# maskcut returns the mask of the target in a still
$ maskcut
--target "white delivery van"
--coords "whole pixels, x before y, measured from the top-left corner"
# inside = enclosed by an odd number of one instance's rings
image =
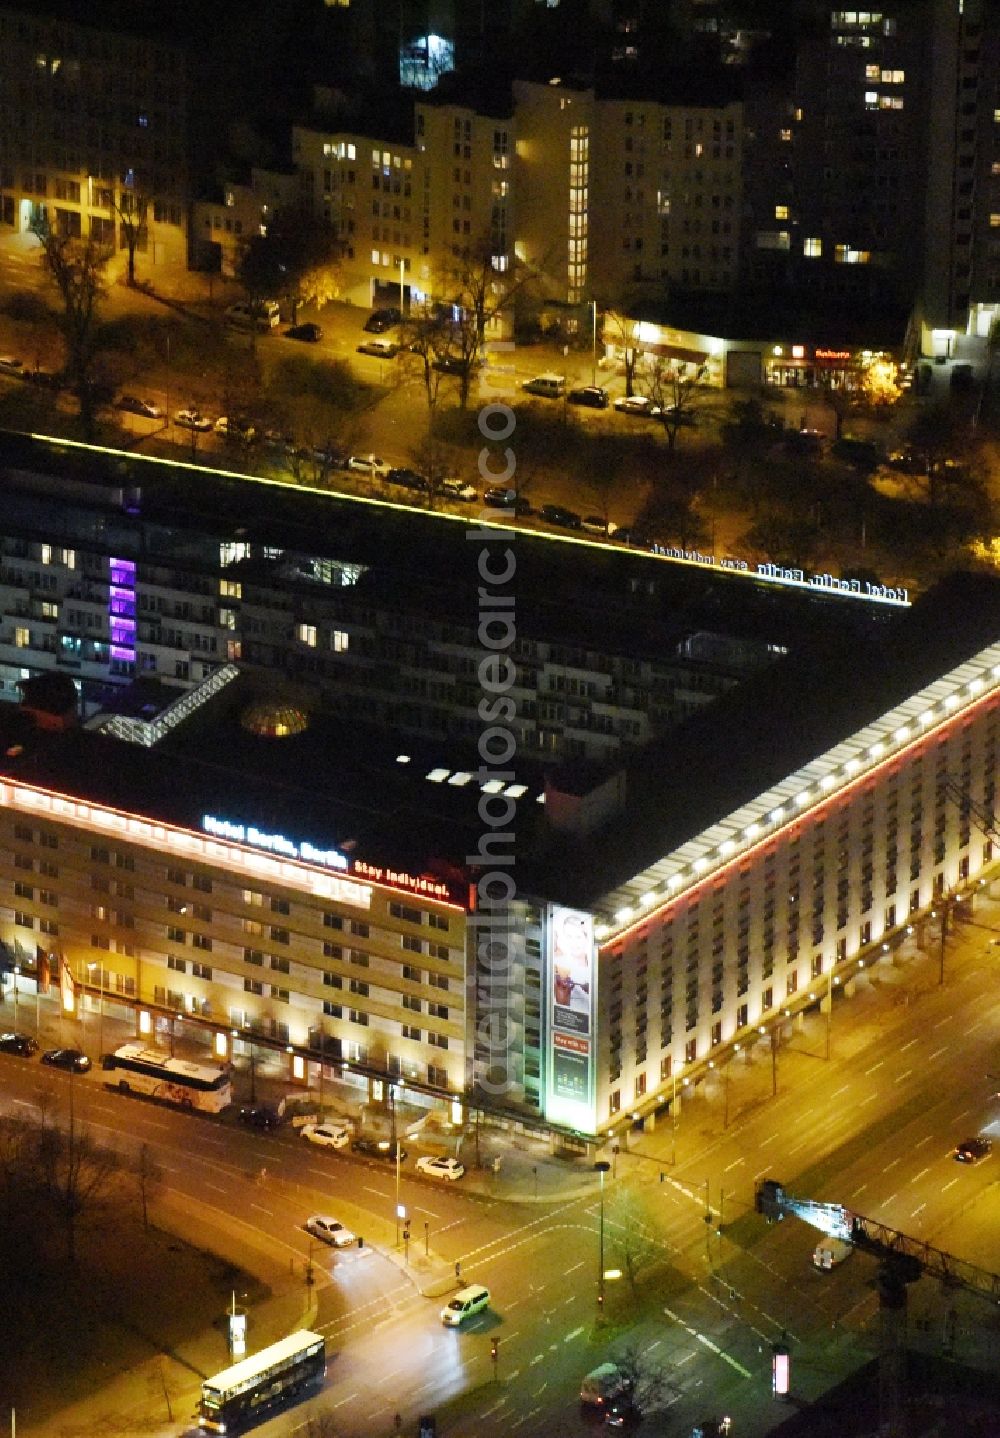
[[[629,1386],[628,1380],[615,1363],[605,1362],[597,1367],[585,1376],[581,1383],[580,1398],[582,1403],[596,1407],[604,1408],[615,1399],[628,1392]]]
[[[441,1321],[446,1326],[458,1327],[467,1319],[483,1311],[489,1305],[490,1295],[488,1288],[481,1285],[470,1285],[458,1291],[450,1301],[441,1311]]]
[[[847,1259],[853,1251],[853,1246],[848,1242],[835,1238],[825,1237],[815,1246],[812,1257],[813,1266],[822,1271],[829,1271]]]

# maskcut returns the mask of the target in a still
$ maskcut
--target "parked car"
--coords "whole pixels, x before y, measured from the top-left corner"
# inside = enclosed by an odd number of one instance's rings
[[[392,1162],[396,1162],[396,1146],[388,1139],[379,1140],[371,1138],[360,1137],[351,1141],[351,1151],[360,1155]],[[399,1161],[404,1162],[408,1156],[405,1149],[399,1148]]]
[[[39,1045],[35,1039],[30,1036],[14,1032],[0,1033],[0,1051],[24,1057],[31,1057],[38,1052]]]
[[[816,455],[822,451],[824,437],[820,431],[810,428],[795,429],[787,430],[783,435],[784,446],[792,453]]]
[[[248,443],[253,442],[257,436],[256,428],[248,421],[238,418],[231,418],[227,416],[222,416],[215,421],[214,432],[226,438],[239,439]]]
[[[640,1425],[642,1418],[642,1413],[636,1403],[633,1395],[629,1391],[612,1398],[605,1408],[605,1425],[615,1430],[632,1430]]]
[[[451,1181],[455,1181],[463,1177],[465,1171],[464,1166],[454,1158],[442,1156],[422,1156],[416,1163],[416,1171],[427,1176]]]
[[[831,450],[833,455],[861,469],[874,469],[881,461],[883,457],[882,447],[875,441],[852,436],[843,436],[832,443]]]
[[[600,515],[591,514],[584,516],[579,525],[586,533],[610,538],[616,534],[618,526],[612,521],[606,520]]]
[[[483,496],[485,503],[491,507],[513,511],[516,516],[523,516],[533,513],[532,507],[528,501],[522,497],[518,496],[515,490],[495,486],[487,489]]]
[[[402,314],[400,310],[394,307],[383,307],[373,311],[365,323],[364,328],[366,332],[378,334],[382,333],[398,324],[402,318]]]
[[[581,517],[575,512],[558,504],[547,504],[542,506],[538,512],[540,518],[551,524],[564,528],[576,530],[581,528]]]
[[[697,423],[697,416],[690,410],[676,404],[669,404],[660,408],[654,405],[651,412],[652,418],[661,415],[679,426],[695,427]]]
[[[291,326],[285,333],[286,337],[299,341],[314,343],[319,341],[322,337],[323,331],[319,324],[312,322],[308,322]]]
[[[573,389],[568,393],[567,398],[569,403],[582,406],[603,409],[607,408],[609,404],[609,393],[604,387],[587,385]]]
[[[7,355],[0,355],[0,372],[17,376],[21,376],[23,371],[23,362],[21,359]]]
[[[552,398],[562,398],[565,393],[565,376],[555,373],[543,373],[523,382],[522,387],[525,392],[537,396]]]
[[[464,373],[467,367],[472,367],[469,362],[458,356],[446,356],[438,357],[432,361],[432,368],[441,373],[452,375],[460,375]]]
[[[347,1125],[325,1124],[318,1125],[312,1124],[304,1124],[300,1130],[301,1137],[318,1146],[327,1146],[338,1150],[347,1147],[351,1138],[351,1130]]]
[[[346,469],[351,472],[366,474],[372,477],[383,478],[388,476],[391,467],[376,455],[351,455],[347,460]]]
[[[386,476],[387,482],[412,490],[426,492],[429,486],[426,477],[409,468],[391,468]]]
[[[238,1116],[241,1123],[260,1130],[268,1131],[278,1128],[281,1123],[281,1118],[276,1109],[266,1105],[251,1105],[240,1108]]]
[[[655,418],[659,413],[659,407],[653,404],[648,396],[639,395],[623,396],[614,401],[614,409],[618,412],[634,417]]]
[[[40,368],[20,371],[22,378],[27,382],[45,388],[53,390],[61,390],[65,384],[65,374],[60,371],[51,371]]]
[[[388,340],[374,339],[360,344],[356,347],[357,353],[384,359],[394,358],[400,351],[401,347],[398,343]]]
[[[978,1162],[990,1154],[992,1147],[992,1141],[988,1138],[981,1136],[976,1136],[962,1141],[955,1147],[954,1156],[957,1161],[970,1164]]]
[[[174,423],[180,427],[199,432],[206,432],[212,430],[212,421],[195,410],[190,408],[177,410],[174,416]]]
[[[240,328],[252,328],[265,331],[277,328],[280,322],[279,303],[274,300],[261,300],[255,302],[241,301],[229,306],[226,311],[226,317],[229,323]]]
[[[308,1233],[333,1246],[339,1248],[353,1245],[356,1241],[355,1235],[336,1219],[328,1215],[316,1215],[309,1216],[305,1224],[305,1228]]]
[[[127,394],[122,394],[117,401],[117,408],[124,411],[152,419],[162,418],[163,414],[161,407],[149,400]]]
[[[41,1063],[72,1072],[87,1072],[91,1067],[91,1059],[79,1050],[71,1048],[58,1048],[46,1051],[42,1054]]]
[[[440,492],[447,497],[457,499],[468,502],[477,499],[477,490],[470,484],[454,478],[444,478],[440,484]]]

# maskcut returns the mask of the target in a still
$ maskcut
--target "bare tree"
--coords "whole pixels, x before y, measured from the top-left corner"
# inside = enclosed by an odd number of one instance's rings
[[[152,1156],[148,1144],[142,1143],[133,1171],[138,1189],[144,1230],[149,1228],[148,1203],[151,1192],[155,1190],[162,1179],[163,1171],[161,1167]]]
[[[106,268],[112,252],[91,238],[82,240],[60,234],[53,230],[44,216],[33,221],[32,229],[41,243],[45,268],[59,295],[62,305],[59,322],[66,348],[66,366],[78,404],[83,429],[88,440],[94,436],[97,399],[95,391],[95,363],[100,345],[99,326],[99,305],[106,291]]]
[[[678,1385],[671,1381],[665,1369],[644,1353],[634,1344],[627,1344],[613,1354],[613,1360],[628,1385],[632,1399],[640,1413],[645,1414],[663,1406],[666,1400],[679,1392]]]
[[[71,1120],[68,1132],[48,1127],[40,1133],[39,1150],[43,1169],[46,1193],[65,1229],[67,1261],[75,1263],[77,1226],[80,1219],[98,1204],[121,1167],[119,1156],[112,1150],[99,1146]]]
[[[661,1245],[646,1224],[642,1211],[634,1196],[624,1189],[618,1189],[609,1206],[607,1221],[607,1247],[616,1265],[621,1268],[634,1294],[641,1274],[662,1259],[663,1251]]]
[[[126,280],[129,287],[136,287],[136,255],[139,248],[144,249],[148,238],[148,214],[152,199],[152,195],[133,179],[114,193],[113,206],[119,222],[121,234],[127,254]]]
[[[640,351],[639,346],[639,321],[628,313],[624,306],[607,306],[604,315],[605,328],[610,329],[615,346],[621,351],[624,368],[625,392],[628,397],[635,393],[635,379]]]
[[[463,410],[467,407],[473,378],[484,363],[488,331],[515,303],[518,296],[531,281],[532,275],[528,268],[510,257],[496,254],[488,236],[484,236],[463,252],[443,278],[441,289],[451,306],[451,314],[443,322],[446,345],[442,358],[458,381],[459,404]]]
[[[696,423],[696,415],[704,394],[702,386],[707,373],[707,366],[691,364],[659,357],[642,387],[656,410],[655,418],[662,428],[666,437],[668,453],[673,454],[680,429]]]

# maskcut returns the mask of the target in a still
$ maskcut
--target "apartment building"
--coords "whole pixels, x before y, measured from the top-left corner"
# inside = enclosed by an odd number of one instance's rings
[[[139,266],[186,265],[189,191],[187,142],[188,74],[183,50],[168,42],[48,17],[20,7],[2,6],[0,18],[0,227],[24,235],[42,215],[61,233],[123,248],[122,213],[129,215],[137,203],[146,207],[146,220],[138,239]]]

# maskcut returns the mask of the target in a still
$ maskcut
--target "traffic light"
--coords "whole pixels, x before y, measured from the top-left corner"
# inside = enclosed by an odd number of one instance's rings
[[[403,1238],[404,1242],[408,1242],[410,1238],[410,1230],[408,1225],[404,1225],[403,1232]]]
[[[491,1358],[494,1363],[496,1363],[498,1359],[498,1341],[494,1338],[491,1342]]]

